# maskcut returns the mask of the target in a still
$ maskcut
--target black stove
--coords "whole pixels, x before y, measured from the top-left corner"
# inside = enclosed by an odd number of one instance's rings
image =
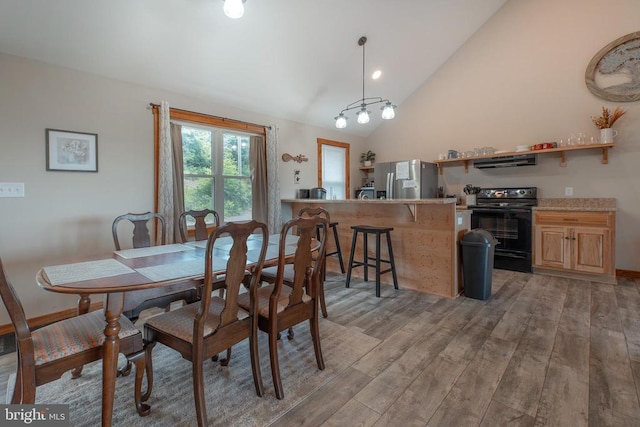
[[[481,228],[491,233],[499,242],[495,249],[494,268],[527,272],[531,272],[532,258],[532,207],[537,206],[537,187],[519,187],[517,188],[484,188],[477,194],[476,205],[468,207],[472,210],[471,222],[473,228]]]
[[[473,207],[487,207],[510,208],[523,208],[532,207],[537,205],[537,187],[525,187],[523,188],[489,188],[481,189],[476,198],[476,205]]]

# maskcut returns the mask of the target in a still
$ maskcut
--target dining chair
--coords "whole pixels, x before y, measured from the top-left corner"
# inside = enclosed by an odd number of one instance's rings
[[[320,277],[324,260],[326,233],[320,233],[319,246],[315,260],[312,251],[312,244],[315,240],[317,227],[322,226],[326,230],[328,226],[327,220],[318,216],[307,218],[298,217],[286,222],[281,231],[277,271],[275,283],[261,287],[257,291],[258,328],[268,334],[270,361],[273,381],[277,399],[283,399],[284,395],[279,366],[277,343],[279,332],[308,320],[314,348],[317,365],[320,370],[324,369],[319,333],[318,296]],[[297,231],[298,237],[292,263],[293,279],[290,286],[284,286],[284,274],[287,263],[287,236],[294,227]],[[248,309],[254,304],[248,295],[242,294],[238,300],[241,307]]]
[[[194,236],[196,241],[207,239],[209,234],[207,227],[208,225],[206,221],[208,217],[212,217],[213,223],[208,224],[218,227],[220,222],[218,213],[216,211],[208,209],[202,210],[189,210],[181,213],[179,220],[179,228],[182,242],[187,242],[189,239],[188,233],[189,235],[188,224],[190,218],[195,222],[194,227]]]
[[[167,234],[166,220],[160,213],[147,212],[145,213],[129,213],[116,217],[112,225],[112,232],[114,243],[116,250],[121,250],[121,247],[118,236],[118,226],[121,221],[127,220],[133,224],[133,247],[137,248],[153,246],[151,239],[151,235],[147,224],[152,220],[157,222],[160,235],[160,239],[162,245],[166,244]]]
[[[184,285],[175,287],[170,291],[165,288],[158,288],[127,293],[123,314],[134,322],[138,319],[141,312],[146,309],[154,307],[168,309],[171,303],[183,300],[187,303],[195,302],[199,299],[198,288],[194,283],[185,283]],[[112,234],[116,251],[121,250],[118,234],[119,224],[123,221],[130,221],[134,226],[132,240],[133,248],[153,247],[150,230],[157,224],[160,235],[160,241],[162,245],[166,244],[166,220],[161,214],[152,212],[144,213],[129,213],[116,217],[112,225]]]
[[[0,295],[8,313],[15,332],[17,348],[17,369],[11,404],[35,404],[37,387],[59,379],[65,372],[73,370],[72,378],[78,378],[74,369],[78,366],[96,361],[102,358],[102,348],[105,338],[104,331],[106,324],[103,311],[95,311],[56,322],[35,330],[30,330],[23,307],[15,291],[6,274],[0,259]],[[146,356],[143,346],[142,334],[125,316],[121,316],[120,321],[121,329],[119,333],[120,343],[120,352],[136,365],[136,379],[134,393],[134,400],[137,412],[141,417],[150,414],[150,406],[143,403],[142,382],[146,367]],[[148,380],[146,395],[150,389]]]
[[[298,217],[307,217],[318,216],[327,220],[328,223],[331,224],[329,211],[321,207],[304,207],[299,212]],[[327,265],[323,262],[322,280],[319,281],[319,288],[318,293],[320,306],[323,317],[328,317],[328,314],[326,306],[324,289],[325,267]],[[262,274],[261,281],[273,284],[275,283],[277,272],[277,266],[273,267],[264,268]],[[283,276],[284,284],[288,286],[292,286],[293,278],[293,268],[291,264],[286,264]],[[319,227],[316,231],[316,237],[320,240],[320,233],[326,233],[326,229]],[[289,339],[293,338],[293,331],[289,330]]]
[[[230,355],[229,349],[234,345],[248,338],[254,383],[257,395],[262,396],[263,388],[258,355],[257,321],[255,299],[256,291],[268,244],[268,232],[265,224],[252,220],[244,223],[229,222],[217,228],[208,238],[205,256],[204,290],[200,301],[150,318],[144,325],[144,331],[148,365],[152,367],[152,351],[156,343],[161,343],[179,352],[183,358],[192,362],[193,389],[198,426],[205,426],[208,422],[204,392],[203,361],[227,349],[227,359],[221,363],[228,363]],[[248,303],[245,309],[241,309],[238,302],[241,287],[245,276],[248,259],[255,262],[249,288],[246,294]],[[225,270],[225,285],[226,295],[224,299],[212,295],[213,279],[214,272]],[[218,238],[229,235],[232,239],[232,245],[227,257],[214,254],[222,249],[214,248]],[[148,385],[149,393],[143,397],[148,398],[153,386],[153,367],[148,372]],[[248,237],[257,232],[263,240],[254,239],[248,244]]]
[[[178,220],[180,232],[183,244],[189,241],[189,234],[188,223],[190,217],[194,222],[194,227],[193,232],[195,241],[203,241],[208,239],[209,234],[208,225],[206,220],[209,216],[214,222],[209,224],[217,228],[220,222],[218,213],[216,211],[208,209],[202,210],[191,210],[182,212]],[[224,298],[224,275],[219,275],[214,278],[214,289],[219,289],[219,296]]]

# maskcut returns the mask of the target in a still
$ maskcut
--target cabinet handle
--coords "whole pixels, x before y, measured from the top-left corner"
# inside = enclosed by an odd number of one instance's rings
[[[578,218],[563,218],[563,221],[578,221]]]
[[[566,236],[568,237],[565,237],[565,240],[570,240],[570,237]]]

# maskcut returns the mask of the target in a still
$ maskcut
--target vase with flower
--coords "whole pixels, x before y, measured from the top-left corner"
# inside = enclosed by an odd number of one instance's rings
[[[612,128],[615,122],[623,116],[627,112],[619,107],[616,107],[614,111],[610,112],[608,108],[602,107],[602,115],[598,117],[592,117],[592,121],[600,131],[600,143],[613,143],[614,139],[617,135],[617,131]]]

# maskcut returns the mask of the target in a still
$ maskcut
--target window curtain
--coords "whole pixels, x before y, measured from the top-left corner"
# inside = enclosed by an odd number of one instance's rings
[[[173,169],[173,212],[172,216],[173,220],[173,242],[181,242],[182,240],[179,229],[179,220],[181,213],[185,211],[184,194],[184,171],[181,126],[173,123],[171,125],[171,133]],[[168,231],[170,237],[171,235]]]
[[[173,178],[172,155],[171,133],[170,112],[168,102],[162,101],[160,105],[160,121],[159,125],[160,135],[159,139],[158,176],[158,213],[164,216],[167,222],[167,239],[168,243],[173,243],[172,238],[174,234],[173,227]]]
[[[170,123],[170,112],[168,102],[162,101],[160,107],[160,132],[158,186],[158,212],[166,218],[167,228],[167,243],[181,242],[178,223],[179,215],[184,209],[182,144],[181,131],[181,126]]]
[[[267,175],[266,152],[264,137],[258,136],[252,136],[250,139],[250,151],[252,190],[252,218],[263,223],[268,224],[268,196]]]
[[[266,128],[266,148],[267,170],[267,204],[268,220],[267,224],[270,233],[275,234],[280,232],[281,228],[281,213],[280,190],[278,171],[278,160],[277,156],[278,148],[277,126],[273,125]]]

